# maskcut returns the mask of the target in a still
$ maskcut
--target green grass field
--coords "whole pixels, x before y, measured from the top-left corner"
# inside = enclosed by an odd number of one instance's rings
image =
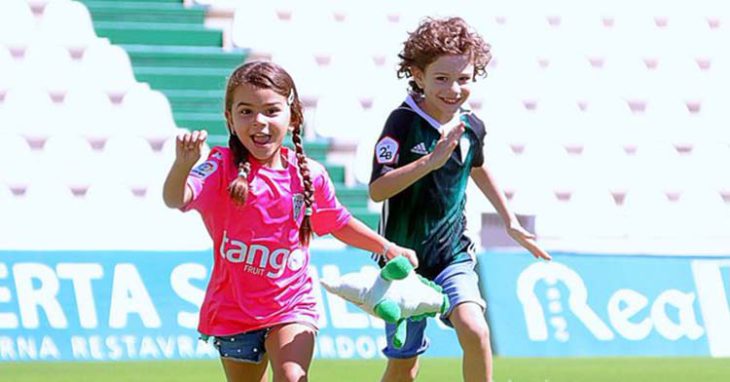
[[[648,382],[657,381],[730,382],[730,359],[692,358],[628,358],[496,358],[495,363],[495,382],[502,382],[609,382]],[[20,363],[0,362],[0,382],[59,381],[77,382],[84,381],[133,381],[137,382],[190,381],[224,381],[224,375],[218,361],[161,361],[157,362],[122,362],[110,363],[100,362],[48,363],[38,362]],[[351,361],[315,360],[310,371],[310,382],[378,381],[386,360]],[[461,380],[460,373],[461,363],[460,359],[432,358],[423,358],[418,382],[457,382]]]

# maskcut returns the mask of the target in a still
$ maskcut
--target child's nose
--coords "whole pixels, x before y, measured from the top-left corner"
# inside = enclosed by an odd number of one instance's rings
[[[262,113],[258,113],[255,115],[254,122],[257,125],[266,125],[266,116]]]
[[[461,91],[461,86],[459,82],[457,81],[453,81],[455,82],[452,82],[450,89],[455,95],[460,95]]]

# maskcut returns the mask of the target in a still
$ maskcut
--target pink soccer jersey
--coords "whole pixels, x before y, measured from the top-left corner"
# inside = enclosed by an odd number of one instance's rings
[[[304,322],[315,327],[318,319],[310,274],[306,271],[309,264],[309,250],[299,244],[299,228],[305,212],[302,184],[293,150],[281,148],[285,159],[285,169],[273,169],[261,166],[255,159],[251,160],[248,198],[244,206],[236,205],[230,197],[227,188],[238,172],[232,153],[228,148],[216,147],[211,152],[207,160],[193,169],[188,177],[187,184],[193,191],[193,199],[183,210],[195,209],[200,213],[214,244],[214,265],[204,301],[200,311],[199,332],[209,335],[231,335],[289,322]],[[349,221],[351,215],[336,199],[334,187],[323,166],[312,160],[308,160],[314,191],[314,201],[311,223],[316,235],[323,235],[339,229]]]

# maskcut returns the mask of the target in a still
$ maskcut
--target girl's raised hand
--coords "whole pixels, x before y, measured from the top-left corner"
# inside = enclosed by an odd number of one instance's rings
[[[200,159],[203,147],[207,138],[207,132],[204,130],[193,130],[195,131],[182,133],[177,136],[176,143],[176,161],[186,165],[192,166]]]

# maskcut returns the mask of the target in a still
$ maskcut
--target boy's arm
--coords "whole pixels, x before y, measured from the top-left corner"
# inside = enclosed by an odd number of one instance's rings
[[[332,235],[345,244],[384,256],[386,260],[390,260],[395,257],[401,255],[405,256],[414,267],[418,267],[418,261],[415,253],[413,250],[401,247],[389,241],[378,234],[356,218],[351,217],[348,222],[341,228],[332,232]]]
[[[471,177],[481,191],[488,199],[502,219],[507,229],[508,234],[518,243],[529,251],[534,257],[546,260],[550,260],[551,256],[545,251],[538,246],[535,240],[536,236],[523,228],[513,212],[509,210],[506,200],[503,193],[496,183],[486,165],[473,168],[471,172]]]
[[[402,191],[433,170],[433,164],[431,160],[430,154],[412,162],[405,166],[397,168],[386,173],[371,183],[369,187],[369,193],[371,198],[376,202],[380,202],[393,196]]]
[[[447,161],[458,144],[460,138],[464,131],[464,125],[460,124],[445,134],[442,130],[442,135],[432,152],[404,166],[397,168],[386,173],[370,183],[369,190],[370,196],[374,201],[379,202],[389,198],[397,194],[405,189],[427,174],[442,167]]]

